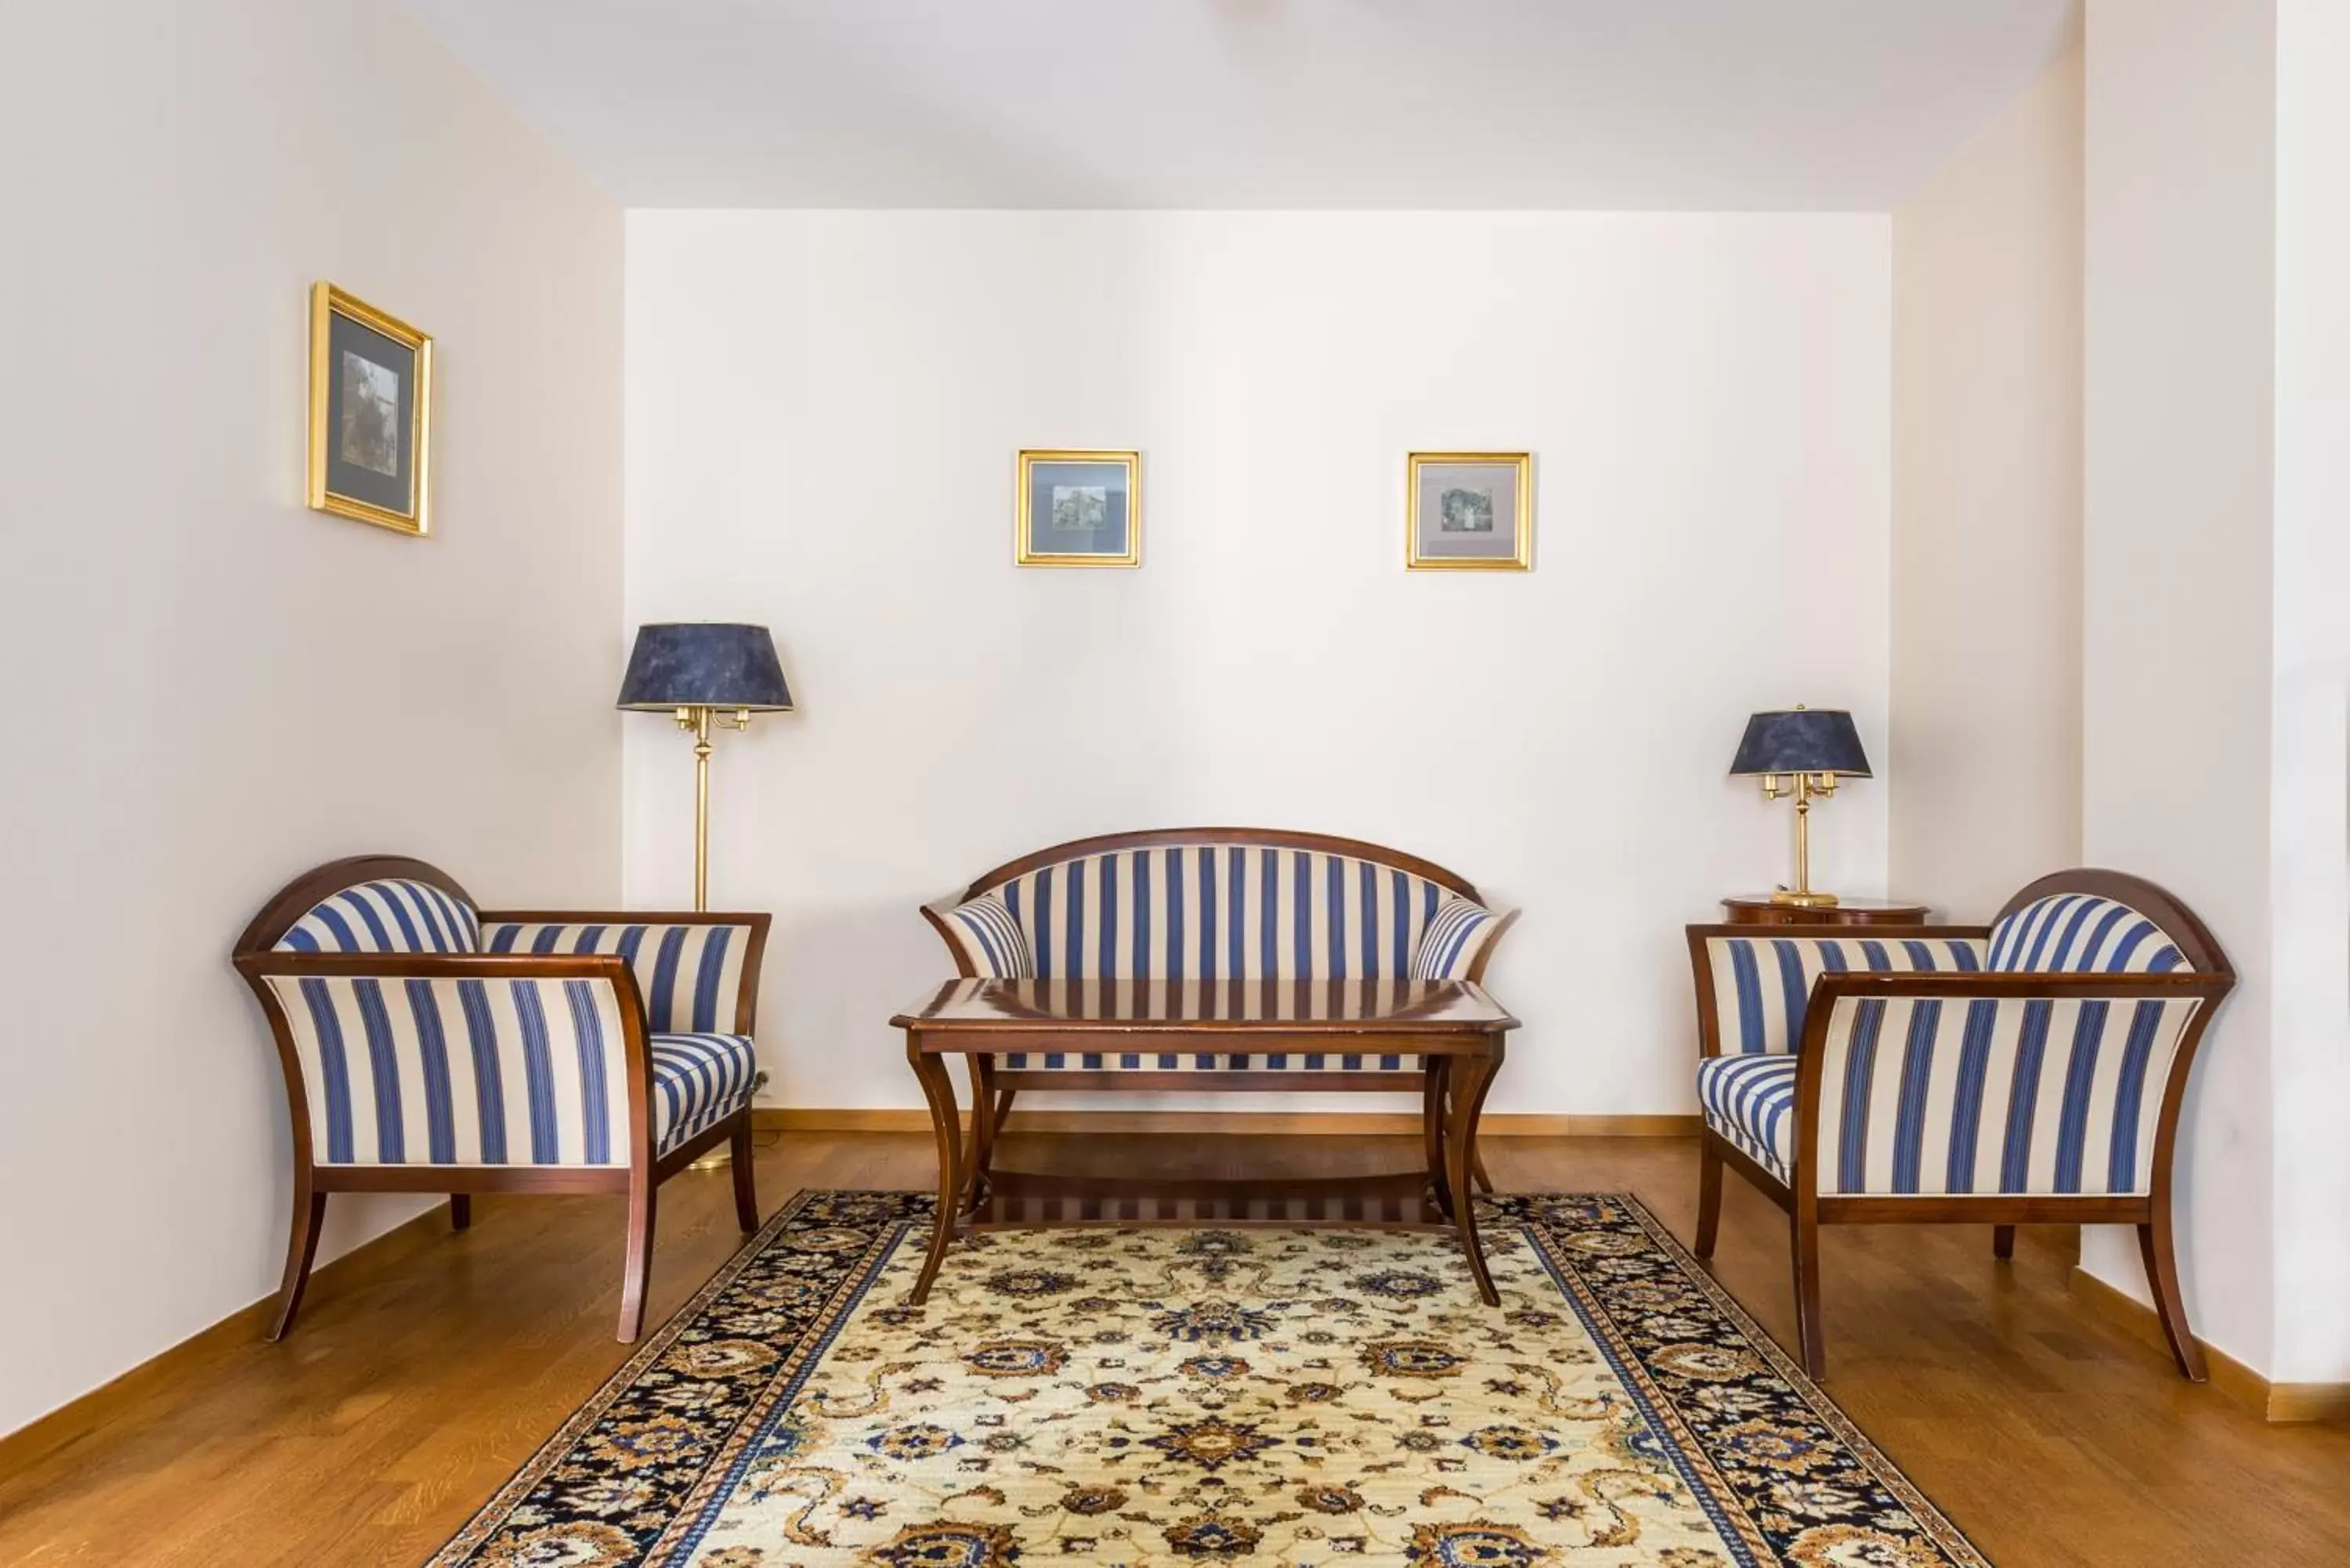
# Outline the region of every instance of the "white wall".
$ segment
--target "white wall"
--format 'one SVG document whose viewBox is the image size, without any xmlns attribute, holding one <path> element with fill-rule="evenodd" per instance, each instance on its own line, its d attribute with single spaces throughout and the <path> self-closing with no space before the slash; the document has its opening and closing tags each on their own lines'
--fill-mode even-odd
<svg viewBox="0 0 2350 1568">
<path fill-rule="evenodd" d="M 1680 924 L 1787 873 L 1789 817 L 1722 775 L 1747 711 L 1799 701 L 1854 708 L 1874 757 L 1885 759 L 1889 336 L 1888 222 L 1881 216 L 1471 214 L 639 213 L 628 218 L 627 587 L 630 619 L 743 618 L 774 626 L 802 710 L 718 746 L 712 901 L 776 910 L 762 1016 L 776 1103 L 833 1106 L 918 1104 L 888 1018 L 948 966 L 915 907 L 1017 853 L 1095 831 L 1224 821 L 1319 829 L 1391 844 L 1444 863 L 1527 909 L 1489 978 L 1527 1023 L 1493 1097 L 1494 1111 L 1621 1113 L 1690 1109 L 1692 1022 Z M 1401 566 L 1404 454 L 1461 446 L 1537 453 L 1537 567 L 1530 576 L 1407 574 Z M 1144 452 L 1145 564 L 1138 572 L 1018 569 L 1010 563 L 1013 463 L 1021 446 L 1137 446 Z M 660 903 L 690 889 L 691 760 L 674 729 L 649 718 L 627 732 L 625 865 L 630 899 Z M 1820 884 L 1862 893 L 1883 889 L 1887 781 L 1856 784 L 1816 814 Z"/>
<path fill-rule="evenodd" d="M 2275 625 L 2274 774 L 2271 791 L 2276 1122 L 2275 1216 L 2278 1257 L 2275 1376 L 2282 1381 L 2350 1383 L 2350 1142 L 2340 1136 L 2340 1107 L 2350 1104 L 2350 9 L 2333 0 L 2279 0 L 2277 21 Z"/>
<path fill-rule="evenodd" d="M 1893 220 L 1894 361 L 1891 665 L 1892 761 L 1900 784 L 1889 799 L 1892 888 L 1959 920 L 1987 920 L 2027 880 L 2080 861 L 2081 760 L 2082 57 L 2077 43 L 1896 212 Z"/>
<path fill-rule="evenodd" d="M 19 698 L 0 769 L 10 1090 L 0 1097 L 0 1186 L 10 1193 L 0 1339 L 0 1432 L 11 1429 L 275 1289 L 283 1253 L 289 1166 L 285 1092 L 266 1030 L 226 961 L 230 942 L 266 894 L 316 861 L 361 850 L 406 850 L 441 863 L 489 899 L 605 900 L 617 894 L 620 217 L 391 4 L 280 0 L 191 6 L 157 3 L 10 8 L 8 93 L 0 96 L 1 317 L 10 365 L 0 383 L 0 659 Z M 307 289 L 326 276 L 438 335 L 437 538 L 420 542 L 303 508 Z M 324 1253 L 338 1251 L 415 1208 L 336 1199 Z"/>
<path fill-rule="evenodd" d="M 2205 1044 L 2186 1106 L 2178 1166 L 2188 1307 L 2202 1337 L 2258 1369 L 2272 1368 L 2276 1226 L 2272 1185 L 2270 786 L 2273 570 L 2276 36 L 2272 5 L 2233 0 L 2092 0 L 2086 17 L 2085 368 L 2083 841 L 2087 860 L 2144 873 L 2182 898 L 2211 924 L 2243 979 Z M 2137 1249 L 2126 1232 L 2104 1231 L 2085 1238 L 2084 1267 L 2128 1289 L 2143 1290 Z"/>
</svg>

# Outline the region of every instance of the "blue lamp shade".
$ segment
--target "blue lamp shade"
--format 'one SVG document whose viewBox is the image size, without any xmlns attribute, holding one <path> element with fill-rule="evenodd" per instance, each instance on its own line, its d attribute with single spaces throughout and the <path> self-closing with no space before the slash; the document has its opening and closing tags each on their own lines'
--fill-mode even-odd
<svg viewBox="0 0 2350 1568">
<path fill-rule="evenodd" d="M 707 623 L 654 623 L 639 627 L 617 703 L 623 710 L 662 711 L 689 707 L 761 711 L 788 711 L 794 706 L 770 632 L 763 626 Z"/>
<path fill-rule="evenodd" d="M 1757 712 L 1751 716 L 1730 770 L 1731 776 L 1804 774 L 1830 774 L 1869 778 L 1871 771 L 1851 715 L 1848 711 L 1799 709 Z"/>
</svg>

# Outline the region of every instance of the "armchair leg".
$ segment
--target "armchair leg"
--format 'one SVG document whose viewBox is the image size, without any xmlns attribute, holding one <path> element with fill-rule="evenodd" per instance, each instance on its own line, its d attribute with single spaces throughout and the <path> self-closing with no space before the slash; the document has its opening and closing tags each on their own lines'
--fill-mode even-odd
<svg viewBox="0 0 2350 1568">
<path fill-rule="evenodd" d="M 273 1344 L 286 1335 L 299 1308 L 311 1270 L 326 1210 L 327 1193 L 315 1191 L 310 1170 L 307 1164 L 296 1172 L 286 1262 L 282 1279 L 277 1314 L 265 1337 Z"/>
<path fill-rule="evenodd" d="M 1723 1158 L 1709 1135 L 1703 1135 L 1700 1141 L 1700 1157 L 1699 1210 L 1693 1252 L 1699 1259 L 1709 1259 L 1713 1255 L 1717 1241 L 1722 1193 Z"/>
<path fill-rule="evenodd" d="M 1820 1296 L 1820 1269 L 1818 1249 L 1818 1223 L 1815 1208 L 1800 1196 L 1792 1224 L 1792 1251 L 1794 1298 L 1800 1358 L 1805 1373 L 1816 1381 L 1825 1377 L 1825 1353 Z"/>
<path fill-rule="evenodd" d="M 759 1230 L 760 1220 L 755 1187 L 751 1117 L 747 1110 L 742 1113 L 729 1142 L 734 1200 L 739 1227 L 747 1235 Z"/>
<path fill-rule="evenodd" d="M 640 1335 L 646 1309 L 646 1298 L 653 1246 L 656 1212 L 656 1190 L 650 1170 L 636 1171 L 629 1193 L 629 1219 L 624 1251 L 622 1285 L 617 1335 L 621 1344 L 634 1343 Z"/>
<path fill-rule="evenodd" d="M 1993 1229 L 1993 1256 L 2000 1260 L 2012 1260 L 2014 1253 L 2016 1227 L 2012 1225 L 1996 1225 Z"/>
<path fill-rule="evenodd" d="M 469 1230 L 472 1223 L 472 1202 L 470 1194 L 458 1193 L 451 1195 L 450 1209 L 452 1230 L 460 1233 Z"/>
<path fill-rule="evenodd" d="M 2158 1199 L 2152 1221 L 2137 1226 L 2146 1274 L 2158 1309 L 2159 1320 L 2180 1373 L 2191 1382 L 2207 1382 L 2208 1371 L 2202 1348 L 2190 1331 L 2178 1279 L 2168 1204 Z"/>
</svg>

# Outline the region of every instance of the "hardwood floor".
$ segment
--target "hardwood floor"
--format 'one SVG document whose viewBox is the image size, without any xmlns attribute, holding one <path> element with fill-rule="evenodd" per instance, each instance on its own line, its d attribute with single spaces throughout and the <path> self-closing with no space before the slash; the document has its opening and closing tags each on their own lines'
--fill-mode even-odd
<svg viewBox="0 0 2350 1568">
<path fill-rule="evenodd" d="M 105 1428 L 0 1480 L 0 1563 L 283 1565 L 413 1564 L 428 1555 L 627 1355 L 609 1336 L 619 1277 L 619 1206 L 601 1199 L 478 1199 L 470 1233 L 421 1225 L 316 1281 L 300 1325 L 286 1344 L 233 1343 L 200 1351 Z M 1993 1262 L 1988 1228 L 1832 1228 L 1823 1235 L 1831 1393 L 2001 1568 L 2350 1563 L 2350 1428 L 2269 1428 L 2210 1388 L 2184 1385 L 2158 1353 L 2069 1299 L 2067 1238 L 2025 1231 L 2012 1266 Z M 1012 1135 L 1003 1163 L 1181 1175 L 1323 1174 L 1409 1163 L 1418 1141 L 1399 1138 L 1070 1137 Z M 1686 1239 L 1693 1224 L 1696 1155 L 1691 1139 L 1494 1138 L 1485 1147 L 1502 1189 L 1631 1189 Z M 796 1188 L 926 1187 L 933 1171 L 927 1136 L 764 1134 L 758 1177 L 768 1210 Z M 668 1315 L 737 1246 L 726 1172 L 690 1173 L 665 1186 L 649 1323 Z M 1735 1180 L 1726 1194 L 1718 1276 L 1775 1334 L 1792 1333 L 1784 1218 Z"/>
</svg>

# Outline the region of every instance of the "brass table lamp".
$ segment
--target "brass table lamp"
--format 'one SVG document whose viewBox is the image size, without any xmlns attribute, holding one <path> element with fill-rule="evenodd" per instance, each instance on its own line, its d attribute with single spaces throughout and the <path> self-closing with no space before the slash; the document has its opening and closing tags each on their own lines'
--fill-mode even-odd
<svg viewBox="0 0 2350 1568">
<path fill-rule="evenodd" d="M 791 711 L 793 703 L 769 630 L 762 626 L 711 623 L 652 623 L 639 628 L 617 704 L 622 710 L 671 712 L 680 728 L 693 737 L 696 774 L 694 910 L 707 911 L 710 734 L 714 713 L 722 727 L 747 730 L 753 711 Z"/>
<path fill-rule="evenodd" d="M 1756 712 L 1751 716 L 1729 773 L 1734 777 L 1760 777 L 1766 800 L 1792 794 L 1795 810 L 1795 877 L 1793 888 L 1780 888 L 1772 896 L 1772 903 L 1802 908 L 1829 908 L 1838 903 L 1835 894 L 1812 890 L 1808 872 L 1808 817 L 1814 797 L 1833 797 L 1840 778 L 1873 776 L 1850 713 L 1840 710 L 1811 710 L 1800 704 L 1791 710 Z"/>
</svg>

